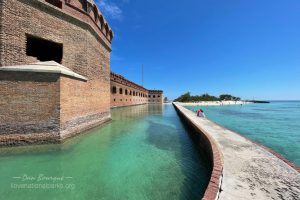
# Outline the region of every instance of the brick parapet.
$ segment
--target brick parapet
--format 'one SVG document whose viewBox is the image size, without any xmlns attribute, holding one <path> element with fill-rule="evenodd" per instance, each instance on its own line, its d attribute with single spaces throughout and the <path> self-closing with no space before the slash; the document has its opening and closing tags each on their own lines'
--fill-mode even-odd
<svg viewBox="0 0 300 200">
<path fill-rule="evenodd" d="M 111 72 L 110 74 L 110 78 L 111 82 L 115 82 L 123 85 L 129 87 L 142 91 L 147 92 L 149 91 L 145 88 L 133 82 L 118 74 Z"/>
<path fill-rule="evenodd" d="M 109 43 L 111 43 L 113 38 L 113 32 L 111 28 L 105 19 L 103 15 L 99 10 L 97 6 L 94 2 L 90 4 L 90 1 L 84 0 L 83 0 L 81 4 L 79 1 L 75 0 L 40 0 L 38 1 L 43 1 L 54 6 L 55 7 L 62 10 L 64 12 L 69 14 L 74 15 L 84 21 L 88 22 L 94 29 L 98 29 L 97 32 L 100 32 L 106 39 Z M 84 8 L 86 5 L 86 11 Z"/>
<path fill-rule="evenodd" d="M 94 20 L 90 14 L 76 6 L 70 3 L 64 1 L 62 8 L 59 8 L 50 3 L 45 0 L 16 0 L 21 2 L 38 8 L 44 11 L 45 12 L 49 12 L 59 18 L 63 18 L 69 22 L 81 27 L 89 31 L 98 40 L 107 48 L 107 50 L 111 51 L 111 44 L 113 37 L 113 33 L 107 22 L 105 21 L 103 16 L 100 14 L 98 14 L 102 16 L 100 18 L 104 20 L 104 24 L 103 27 L 107 27 L 109 31 L 108 32 L 112 34 L 110 36 L 105 33 L 99 24 Z"/>
</svg>

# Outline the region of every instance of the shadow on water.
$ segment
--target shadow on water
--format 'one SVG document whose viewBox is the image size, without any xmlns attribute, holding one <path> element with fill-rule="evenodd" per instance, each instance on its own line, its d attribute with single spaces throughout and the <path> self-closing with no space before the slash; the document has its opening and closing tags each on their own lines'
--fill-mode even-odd
<svg viewBox="0 0 300 200">
<path fill-rule="evenodd" d="M 198 141 L 191 129 L 188 129 L 177 115 L 173 106 L 169 106 L 167 112 L 172 112 L 173 116 L 168 116 L 164 115 L 162 120 L 166 121 L 171 125 L 169 126 L 159 121 L 161 120 L 148 120 L 149 126 L 147 132 L 147 142 L 157 148 L 165 151 L 169 151 L 173 153 L 180 164 L 181 170 L 185 177 L 184 181 L 182 184 L 181 190 L 180 199 L 199 199 L 203 196 L 210 177 L 210 170 L 209 160 L 207 156 L 199 145 Z"/>
</svg>

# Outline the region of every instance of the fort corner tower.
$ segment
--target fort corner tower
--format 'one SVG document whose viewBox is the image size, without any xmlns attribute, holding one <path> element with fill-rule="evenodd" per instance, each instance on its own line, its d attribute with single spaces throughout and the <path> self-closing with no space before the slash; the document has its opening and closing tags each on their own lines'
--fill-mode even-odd
<svg viewBox="0 0 300 200">
<path fill-rule="evenodd" d="M 0 0 L 0 127 L 0 144 L 44 143 L 50 141 L 57 142 L 90 128 L 98 125 L 110 119 L 110 60 L 111 44 L 113 37 L 113 32 L 98 9 L 93 0 Z"/>
</svg>

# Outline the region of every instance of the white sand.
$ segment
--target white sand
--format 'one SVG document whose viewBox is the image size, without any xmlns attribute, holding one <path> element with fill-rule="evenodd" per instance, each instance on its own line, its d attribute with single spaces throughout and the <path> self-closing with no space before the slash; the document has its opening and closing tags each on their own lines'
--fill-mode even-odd
<svg viewBox="0 0 300 200">
<path fill-rule="evenodd" d="M 177 103 L 184 106 L 214 106 L 231 105 L 239 105 L 246 104 L 250 104 L 253 102 L 239 101 L 201 101 L 199 102 L 175 102 Z"/>
</svg>

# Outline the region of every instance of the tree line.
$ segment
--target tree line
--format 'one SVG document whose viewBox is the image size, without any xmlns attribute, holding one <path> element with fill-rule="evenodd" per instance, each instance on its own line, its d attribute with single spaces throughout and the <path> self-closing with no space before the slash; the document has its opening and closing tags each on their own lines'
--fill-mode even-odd
<svg viewBox="0 0 300 200">
<path fill-rule="evenodd" d="M 242 99 L 240 97 L 236 97 L 229 94 L 223 94 L 218 97 L 209 95 L 209 94 L 196 95 L 194 96 L 189 93 L 191 92 L 188 92 L 184 94 L 175 99 L 174 101 L 179 102 L 190 102 L 207 101 L 218 101 L 229 100 L 238 101 Z"/>
</svg>

